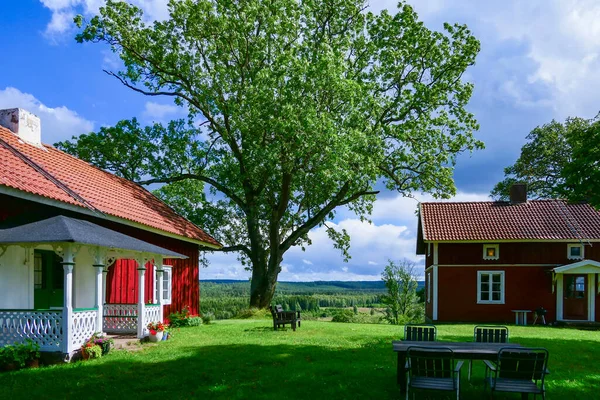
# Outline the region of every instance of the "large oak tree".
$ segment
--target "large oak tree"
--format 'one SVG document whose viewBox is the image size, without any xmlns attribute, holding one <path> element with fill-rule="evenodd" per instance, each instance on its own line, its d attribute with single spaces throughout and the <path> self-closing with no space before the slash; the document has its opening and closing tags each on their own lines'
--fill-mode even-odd
<svg viewBox="0 0 600 400">
<path fill-rule="evenodd" d="M 339 207 L 346 206 L 362 218 L 368 218 L 379 184 L 406 195 L 419 190 L 446 198 L 455 192 L 452 174 L 457 154 L 483 147 L 471 134 L 478 127 L 473 115 L 465 109 L 474 87 L 461 77 L 474 60 L 480 45 L 465 26 L 445 24 L 443 33 L 427 29 L 410 6 L 401 3 L 396 13 L 369 13 L 364 0 L 171 0 L 169 20 L 145 23 L 141 11 L 132 5 L 110 1 L 89 22 L 79 15 L 77 41 L 106 43 L 124 62 L 123 70 L 106 72 L 124 85 L 144 95 L 169 97 L 190 113 L 188 121 L 142 127 L 134 120 L 62 143 L 59 147 L 142 184 L 161 183 L 160 195 L 174 207 L 208 230 L 226 245 L 219 251 L 236 252 L 252 271 L 250 306 L 265 307 L 271 302 L 284 254 L 293 246 L 309 245 L 308 232 L 332 219 Z M 348 257 L 349 238 L 346 232 L 326 228 L 337 247 Z"/>
</svg>

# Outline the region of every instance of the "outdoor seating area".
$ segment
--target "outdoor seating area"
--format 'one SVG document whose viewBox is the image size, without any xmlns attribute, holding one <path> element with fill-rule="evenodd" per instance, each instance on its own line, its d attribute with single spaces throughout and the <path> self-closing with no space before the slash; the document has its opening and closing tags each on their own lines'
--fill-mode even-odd
<svg viewBox="0 0 600 400">
<path fill-rule="evenodd" d="M 529 348 L 516 343 L 508 344 L 509 330 L 506 326 L 474 326 L 473 342 L 448 342 L 436 340 L 437 328 L 433 325 L 405 325 L 404 341 L 393 341 L 393 349 L 397 354 L 397 381 L 401 392 L 406 394 L 407 400 L 411 391 L 419 390 L 454 391 L 458 400 L 460 396 L 460 372 L 464 360 L 469 362 L 469 381 L 471 381 L 472 366 L 473 360 L 482 360 L 486 367 L 484 383 L 484 391 L 489 387 L 492 398 L 495 392 L 507 392 L 520 393 L 524 399 L 530 394 L 541 395 L 545 400 L 545 377 L 549 372 L 547 365 L 549 353 L 546 348 Z"/>
</svg>

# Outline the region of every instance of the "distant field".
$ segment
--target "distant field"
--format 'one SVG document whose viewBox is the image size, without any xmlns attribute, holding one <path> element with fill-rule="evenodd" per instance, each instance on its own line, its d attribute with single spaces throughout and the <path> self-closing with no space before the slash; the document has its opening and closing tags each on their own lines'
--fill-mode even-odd
<svg viewBox="0 0 600 400">
<path fill-rule="evenodd" d="M 229 320 L 192 328 L 183 328 L 175 333 L 174 339 L 155 346 L 144 345 L 145 350 L 133 353 L 114 352 L 98 360 L 0 374 L 0 383 L 3 399 L 103 399 L 112 398 L 135 399 L 329 399 L 402 399 L 396 384 L 396 358 L 390 343 L 402 337 L 402 326 L 349 324 L 305 320 L 297 331 L 286 330 L 274 332 L 269 320 Z M 600 333 L 548 327 L 510 327 L 511 341 L 527 346 L 544 346 L 550 351 L 549 367 L 551 372 L 547 380 L 547 400 L 600 399 L 600 366 Z M 461 383 L 461 400 L 489 398 L 484 394 L 483 379 L 484 370 L 482 362 L 475 362 L 473 381 L 468 382 L 464 370 Z M 472 341 L 473 325 L 439 325 L 438 329 L 439 341 Z M 520 398 L 515 394 L 494 396 L 498 400 Z M 433 395 L 434 399 L 454 399 L 454 396 Z"/>
<path fill-rule="evenodd" d="M 381 307 L 381 296 L 387 292 L 383 281 L 321 281 L 317 282 L 279 282 L 273 300 L 273 304 L 280 304 L 287 310 L 300 310 L 313 313 L 312 316 L 317 317 L 321 308 L 344 308 L 356 306 L 363 308 Z M 200 280 L 200 309 L 203 314 L 208 313 L 214 315 L 216 319 L 228 319 L 234 317 L 244 310 L 248 308 L 250 295 L 250 281 L 214 280 Z M 418 282 L 419 288 L 423 287 L 424 282 Z"/>
</svg>

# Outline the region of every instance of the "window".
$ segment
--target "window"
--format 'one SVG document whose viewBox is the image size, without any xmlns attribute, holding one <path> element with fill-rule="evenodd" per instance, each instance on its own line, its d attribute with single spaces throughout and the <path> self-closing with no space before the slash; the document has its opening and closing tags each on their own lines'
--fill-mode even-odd
<svg viewBox="0 0 600 400">
<path fill-rule="evenodd" d="M 499 258 L 499 245 L 497 244 L 485 244 L 483 247 L 483 259 L 486 260 L 498 260 Z"/>
<path fill-rule="evenodd" d="M 171 304 L 172 300 L 172 267 L 164 265 L 162 268 L 163 272 L 162 274 L 163 284 L 163 295 L 162 297 L 163 301 L 162 305 L 167 305 Z M 158 279 L 155 279 L 156 283 L 155 290 L 155 301 L 158 302 L 158 297 L 159 283 Z M 155 273 L 155 277 L 158 277 L 158 274 Z"/>
<path fill-rule="evenodd" d="M 427 273 L 427 302 L 430 303 L 431 301 L 431 272 Z"/>
<path fill-rule="evenodd" d="M 504 285 L 505 287 L 504 271 L 478 271 L 478 277 L 477 302 L 483 304 L 504 304 L 505 290 Z"/>
<path fill-rule="evenodd" d="M 576 259 L 583 259 L 584 257 L 584 248 L 582 244 L 568 244 L 568 247 L 567 258 L 571 260 Z"/>
</svg>

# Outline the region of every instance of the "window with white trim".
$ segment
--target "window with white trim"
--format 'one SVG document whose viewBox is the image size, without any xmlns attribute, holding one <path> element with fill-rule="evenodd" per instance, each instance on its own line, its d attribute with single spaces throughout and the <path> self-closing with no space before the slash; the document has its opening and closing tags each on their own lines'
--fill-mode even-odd
<svg viewBox="0 0 600 400">
<path fill-rule="evenodd" d="M 477 288 L 477 303 L 482 304 L 504 304 L 505 300 L 505 275 L 504 271 L 478 271 Z"/>
<path fill-rule="evenodd" d="M 170 266 L 162 265 L 163 274 L 162 272 L 163 286 L 163 305 L 170 305 L 172 301 L 172 267 Z M 158 278 L 157 280 L 158 275 L 155 267 L 155 297 L 154 295 L 155 302 L 158 302 L 158 297 L 159 283 Z"/>
<path fill-rule="evenodd" d="M 427 302 L 430 303 L 431 301 L 431 272 L 428 272 L 427 275 Z"/>
<path fill-rule="evenodd" d="M 483 247 L 483 259 L 486 260 L 498 260 L 499 258 L 499 245 L 497 244 L 484 244 Z"/>
<path fill-rule="evenodd" d="M 579 259 L 583 259 L 584 257 L 584 248 L 582 244 L 576 243 L 578 244 L 568 244 L 567 258 L 571 260 Z"/>
</svg>

